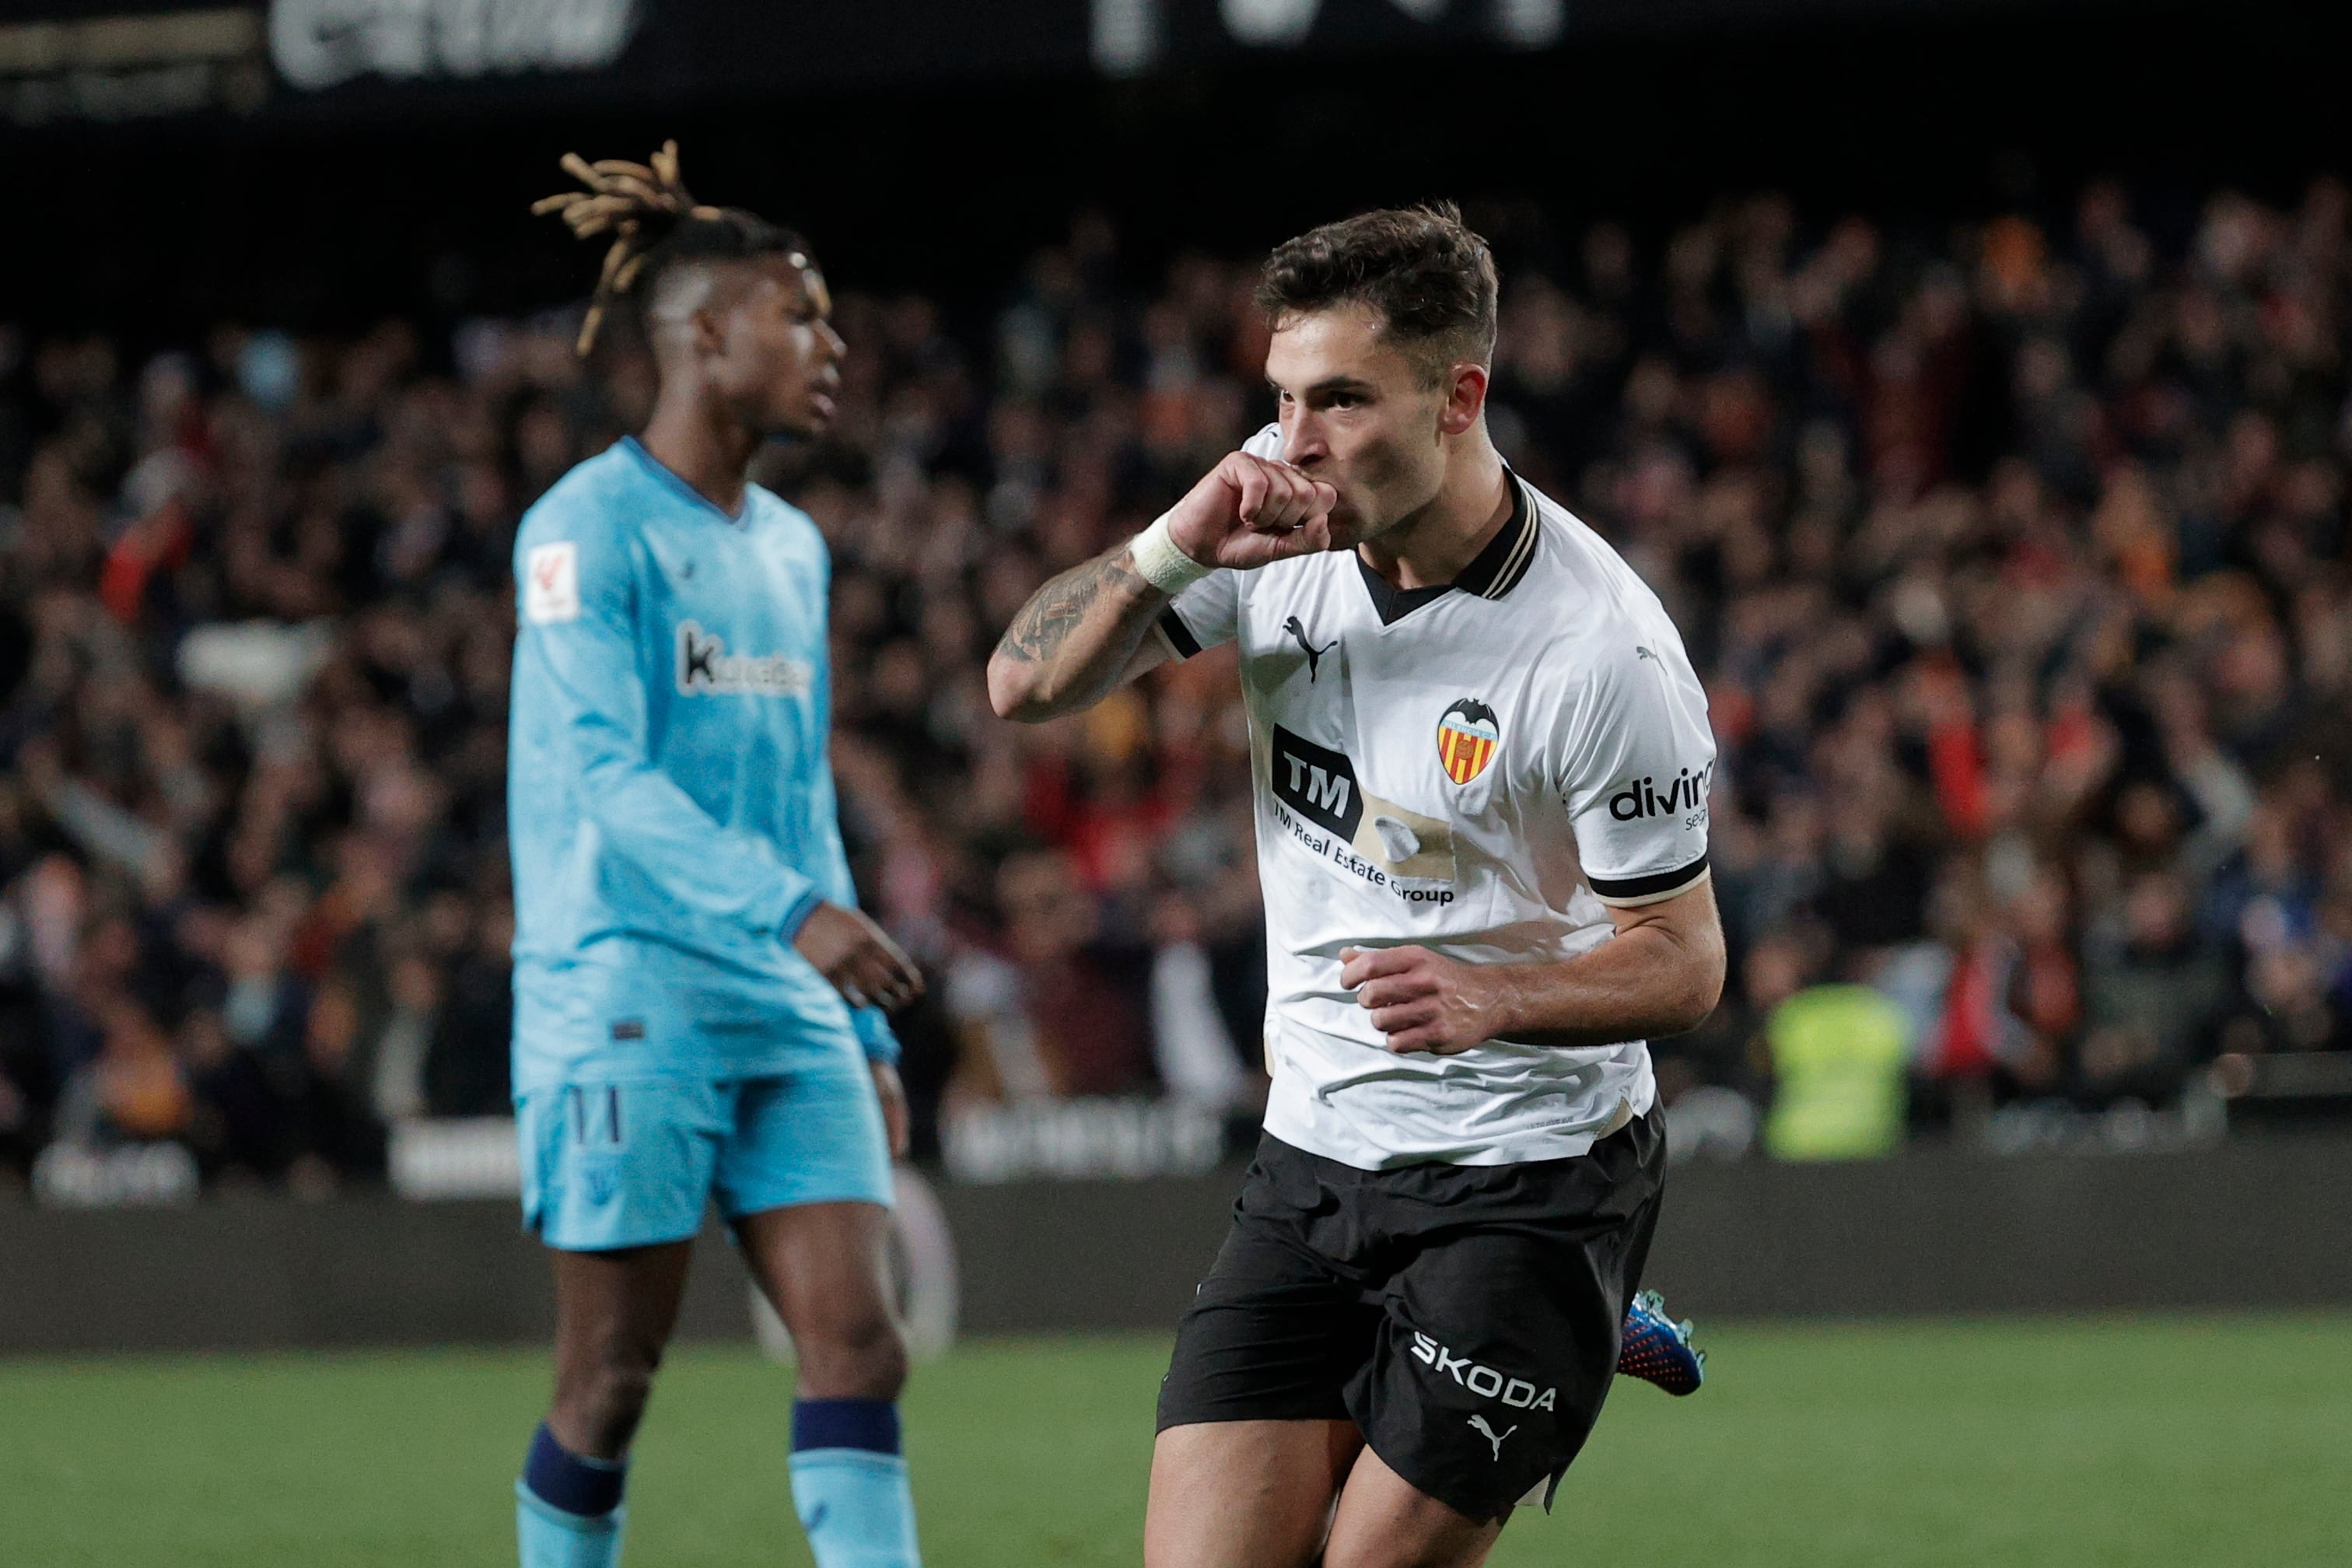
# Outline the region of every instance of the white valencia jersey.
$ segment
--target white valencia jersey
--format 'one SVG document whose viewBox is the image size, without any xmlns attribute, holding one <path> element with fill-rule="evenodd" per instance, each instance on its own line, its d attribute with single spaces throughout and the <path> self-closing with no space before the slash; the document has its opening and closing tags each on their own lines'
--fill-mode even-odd
<svg viewBox="0 0 2352 1568">
<path fill-rule="evenodd" d="M 1252 740 L 1256 830 L 1269 942 L 1267 1131 L 1298 1148 L 1366 1170 L 1435 1161 L 1480 1165 L 1571 1157 L 1653 1105 L 1656 1089 L 1644 1041 L 1577 1050 L 1495 1039 L 1458 1055 L 1393 1054 L 1341 978 L 1341 949 L 1416 943 L 1473 963 L 1559 961 L 1596 948 L 1614 932 L 1607 907 L 1660 902 L 1707 879 L 1707 796 L 1715 753 L 1703 690 L 1664 606 L 1615 552 L 1578 519 L 1513 475 L 1514 516 L 1451 586 L 1396 591 L 1347 551 L 1297 557 L 1251 572 L 1217 571 L 1178 595 L 1160 626 L 1180 656 L 1237 641 Z M 1244 450 L 1278 458 L 1279 429 L 1268 426 Z"/>
</svg>

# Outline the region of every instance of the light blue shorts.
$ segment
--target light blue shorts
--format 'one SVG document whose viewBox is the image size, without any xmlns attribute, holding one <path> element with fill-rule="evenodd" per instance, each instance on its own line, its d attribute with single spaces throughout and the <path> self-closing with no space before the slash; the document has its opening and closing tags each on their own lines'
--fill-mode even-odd
<svg viewBox="0 0 2352 1568">
<path fill-rule="evenodd" d="M 583 1080 L 524 1091 L 516 1098 L 524 1226 L 554 1249 L 593 1252 L 692 1238 L 711 1198 L 727 1219 L 768 1209 L 835 1201 L 892 1202 L 892 1176 L 879 1104 L 866 1066 L 850 1052 L 829 1052 L 789 1074 L 722 1080 L 667 1079 Z"/>
</svg>

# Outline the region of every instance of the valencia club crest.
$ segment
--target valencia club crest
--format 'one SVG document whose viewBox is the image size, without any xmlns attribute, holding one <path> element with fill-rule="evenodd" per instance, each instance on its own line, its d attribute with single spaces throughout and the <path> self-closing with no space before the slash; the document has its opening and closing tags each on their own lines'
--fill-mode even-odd
<svg viewBox="0 0 2352 1568">
<path fill-rule="evenodd" d="M 1462 699 L 1453 703 L 1441 717 L 1436 739 L 1442 763 L 1449 777 L 1458 784 L 1470 783 L 1486 767 L 1499 742 L 1499 725 L 1495 710 L 1475 699 Z"/>
</svg>

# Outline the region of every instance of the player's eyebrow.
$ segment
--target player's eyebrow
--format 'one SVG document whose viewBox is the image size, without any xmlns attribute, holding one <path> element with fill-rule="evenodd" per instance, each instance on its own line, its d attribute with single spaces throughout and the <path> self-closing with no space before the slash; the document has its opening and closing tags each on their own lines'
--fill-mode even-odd
<svg viewBox="0 0 2352 1568">
<path fill-rule="evenodd" d="M 1374 384 L 1362 379 L 1345 375 L 1333 375 L 1315 383 L 1304 389 L 1300 395 L 1342 392 L 1370 394 L 1376 391 Z M 1286 389 L 1269 377 L 1266 384 L 1277 394 Z"/>
</svg>

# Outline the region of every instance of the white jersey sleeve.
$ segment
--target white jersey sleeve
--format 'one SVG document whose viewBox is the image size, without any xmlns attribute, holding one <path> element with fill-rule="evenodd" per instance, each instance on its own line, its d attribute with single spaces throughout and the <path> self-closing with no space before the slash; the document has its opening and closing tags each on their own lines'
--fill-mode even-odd
<svg viewBox="0 0 2352 1568">
<path fill-rule="evenodd" d="M 1661 613 L 1609 649 L 1570 710 L 1561 763 L 1561 790 L 1586 883 L 1604 904 L 1625 909 L 1663 901 L 1697 886 L 1708 878 L 1708 795 L 1716 752 L 1704 691 L 1677 635 Z"/>
<path fill-rule="evenodd" d="M 1239 573 L 1218 569 L 1187 587 L 1172 599 L 1157 624 L 1179 658 L 1188 658 L 1203 650 L 1233 641 L 1237 634 L 1239 609 Z"/>
</svg>

